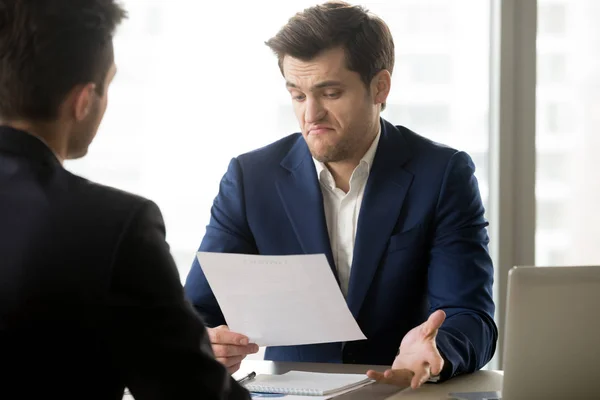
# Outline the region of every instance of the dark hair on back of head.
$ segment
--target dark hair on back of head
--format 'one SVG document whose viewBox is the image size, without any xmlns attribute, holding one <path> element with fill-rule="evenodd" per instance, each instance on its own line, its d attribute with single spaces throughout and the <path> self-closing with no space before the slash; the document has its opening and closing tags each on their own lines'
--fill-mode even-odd
<svg viewBox="0 0 600 400">
<path fill-rule="evenodd" d="M 125 10 L 114 0 L 0 0 L 0 117 L 4 119 L 48 120 L 56 118 L 59 106 L 71 89 L 80 84 L 95 83 L 97 91 L 101 96 L 107 73 L 113 62 L 112 39 L 116 28 L 126 16 Z"/>
</svg>

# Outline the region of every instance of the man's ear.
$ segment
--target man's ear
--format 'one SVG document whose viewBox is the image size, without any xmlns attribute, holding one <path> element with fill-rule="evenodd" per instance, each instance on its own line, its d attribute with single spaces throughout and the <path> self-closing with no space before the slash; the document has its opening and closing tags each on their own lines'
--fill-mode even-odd
<svg viewBox="0 0 600 400">
<path fill-rule="evenodd" d="M 95 91 L 97 86 L 93 83 L 89 83 L 85 85 L 80 85 L 73 89 L 72 97 L 73 101 L 73 116 L 77 121 L 81 121 L 85 119 L 89 114 L 92 108 L 93 102 L 96 95 Z"/>
<path fill-rule="evenodd" d="M 382 104 L 386 103 L 391 87 L 391 74 L 386 70 L 382 70 L 372 79 L 371 86 L 371 90 L 375 104 Z"/>
</svg>

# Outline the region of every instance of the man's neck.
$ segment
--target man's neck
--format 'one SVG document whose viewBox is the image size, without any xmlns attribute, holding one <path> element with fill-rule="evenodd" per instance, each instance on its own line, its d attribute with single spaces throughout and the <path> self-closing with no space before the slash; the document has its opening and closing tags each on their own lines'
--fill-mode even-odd
<svg viewBox="0 0 600 400">
<path fill-rule="evenodd" d="M 6 126 L 25 132 L 37 138 L 45 144 L 54 154 L 60 163 L 63 164 L 66 157 L 66 140 L 56 133 L 59 130 L 51 123 L 33 123 L 26 121 L 16 120 L 18 121 L 8 121 L 0 120 L 0 124 Z"/>
<path fill-rule="evenodd" d="M 331 162 L 325 164 L 334 179 L 336 186 L 348 194 L 350 187 L 350 179 L 354 171 L 373 143 L 373 142 L 379 133 L 379 128 L 378 126 L 373 134 L 369 135 L 370 139 L 357 151 L 355 156 L 350 159 L 337 162 Z"/>
<path fill-rule="evenodd" d="M 360 162 L 360 158 L 357 160 L 347 160 L 339 162 L 333 162 L 325 164 L 327 168 L 330 172 L 334 179 L 337 188 L 341 189 L 346 193 L 348 193 L 350 186 L 350 179 L 353 172 L 356 168 Z"/>
</svg>

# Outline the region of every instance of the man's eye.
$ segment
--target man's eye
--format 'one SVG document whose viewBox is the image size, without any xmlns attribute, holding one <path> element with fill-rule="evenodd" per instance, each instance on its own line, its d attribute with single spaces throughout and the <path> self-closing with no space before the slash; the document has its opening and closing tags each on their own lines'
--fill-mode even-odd
<svg viewBox="0 0 600 400">
<path fill-rule="evenodd" d="M 300 94 L 298 95 L 293 95 L 293 100 L 298 101 L 303 101 L 305 99 L 305 95 Z"/>
</svg>

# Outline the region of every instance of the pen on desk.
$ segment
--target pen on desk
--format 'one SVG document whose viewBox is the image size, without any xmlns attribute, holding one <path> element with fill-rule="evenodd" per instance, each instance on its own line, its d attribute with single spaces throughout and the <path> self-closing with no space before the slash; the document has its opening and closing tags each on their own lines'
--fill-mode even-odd
<svg viewBox="0 0 600 400">
<path fill-rule="evenodd" d="M 256 375 L 257 374 L 253 371 L 245 376 L 236 382 L 240 383 L 238 384 L 243 384 L 250 380 L 252 380 Z"/>
</svg>

